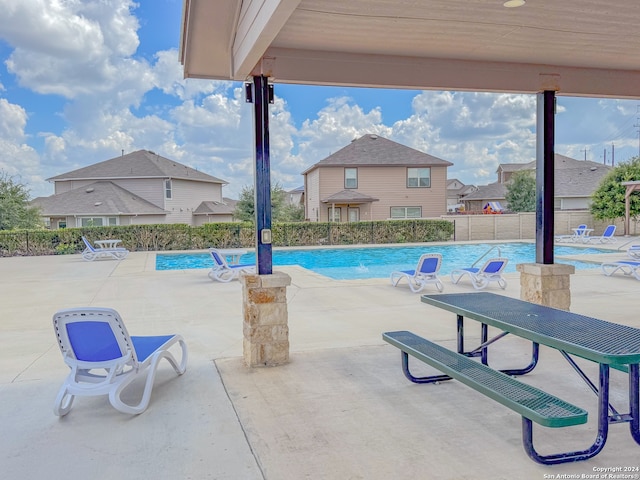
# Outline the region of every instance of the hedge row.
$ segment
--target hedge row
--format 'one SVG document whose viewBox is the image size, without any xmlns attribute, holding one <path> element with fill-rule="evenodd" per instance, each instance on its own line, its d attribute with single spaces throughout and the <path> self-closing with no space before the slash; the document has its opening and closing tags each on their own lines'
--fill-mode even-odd
<svg viewBox="0 0 640 480">
<path fill-rule="evenodd" d="M 115 238 L 122 239 L 122 245 L 132 251 L 155 251 L 203 249 L 214 246 L 221 248 L 245 247 L 250 248 L 255 246 L 255 227 L 249 223 L 210 223 L 196 227 L 180 224 L 164 224 L 74 228 L 55 230 L 34 230 L 0 231 L 0 256 L 19 256 L 81 253 L 85 247 L 80 237 L 85 236 L 91 241 Z M 442 220 L 402 220 L 344 223 L 281 223 L 272 225 L 272 240 L 274 246 L 301 246 L 398 243 L 442 241 L 450 240 L 455 232 L 453 223 Z"/>
</svg>

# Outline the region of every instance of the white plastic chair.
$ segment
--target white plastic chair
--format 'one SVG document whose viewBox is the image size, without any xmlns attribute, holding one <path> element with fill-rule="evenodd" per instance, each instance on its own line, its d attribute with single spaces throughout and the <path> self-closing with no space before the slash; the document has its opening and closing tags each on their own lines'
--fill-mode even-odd
<svg viewBox="0 0 640 480">
<path fill-rule="evenodd" d="M 229 265 L 226 260 L 224 255 L 216 249 L 212 248 L 209 250 L 214 262 L 214 265 L 207 275 L 213 280 L 226 283 L 238 278 L 240 274 L 249 273 L 255 273 L 256 269 L 255 264 L 233 264 Z"/>
<path fill-rule="evenodd" d="M 422 291 L 427 284 L 434 284 L 441 293 L 444 287 L 437 275 L 442 263 L 442 254 L 423 254 L 420 258 L 416 267 L 414 270 L 395 271 L 391 273 L 390 280 L 394 288 L 403 278 L 406 279 L 412 292 L 416 293 Z"/>
<path fill-rule="evenodd" d="M 88 241 L 86 237 L 82 236 L 82 239 L 86 247 L 82 254 L 83 259 L 87 261 L 92 261 L 98 258 L 110 257 L 118 260 L 122 260 L 129 254 L 129 250 L 123 247 L 112 247 L 96 248 Z"/>
<path fill-rule="evenodd" d="M 188 357 L 186 345 L 181 335 L 130 337 L 120 315 L 114 310 L 109 308 L 87 307 L 59 310 L 53 317 L 53 323 L 59 346 L 66 364 L 70 367 L 71 371 L 65 380 L 55 400 L 54 413 L 59 416 L 64 416 L 70 411 L 75 396 L 87 396 L 108 395 L 112 406 L 123 413 L 139 414 L 145 411 L 148 406 L 157 368 L 161 359 L 166 358 L 179 376 L 185 372 Z M 122 393 L 131 382 L 140 377 L 146 378 L 145 385 L 140 402 L 136 405 L 130 405 L 123 402 L 121 398 Z M 179 364 L 169 349 L 178 343 L 182 351 L 182 357 Z"/>
<path fill-rule="evenodd" d="M 452 283 L 457 284 L 463 276 L 468 276 L 474 288 L 478 290 L 483 289 L 488 286 L 490 282 L 497 282 L 501 289 L 505 289 L 507 285 L 506 280 L 502 277 L 502 273 L 508 262 L 507 258 L 496 257 L 488 260 L 481 268 L 471 267 L 453 270 L 450 275 Z"/>
</svg>

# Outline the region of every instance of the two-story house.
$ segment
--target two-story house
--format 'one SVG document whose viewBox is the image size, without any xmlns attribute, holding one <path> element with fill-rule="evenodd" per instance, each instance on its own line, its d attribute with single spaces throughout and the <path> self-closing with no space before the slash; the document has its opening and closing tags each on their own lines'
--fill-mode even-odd
<svg viewBox="0 0 640 480">
<path fill-rule="evenodd" d="M 466 185 L 457 178 L 447 180 L 447 208 L 448 212 L 455 212 L 465 208 L 462 199 L 465 195 L 469 195 L 477 190 L 476 185 Z"/>
<path fill-rule="evenodd" d="M 554 206 L 555 210 L 583 210 L 589 208 L 591 195 L 599 186 L 602 180 L 612 168 L 609 166 L 590 161 L 578 160 L 555 153 L 554 160 Z M 505 200 L 507 189 L 507 184 L 516 171 L 529 171 L 535 176 L 536 160 L 525 164 L 499 164 L 497 171 L 498 182 L 478 187 L 476 191 L 464 196 L 463 200 L 467 211 L 480 212 L 488 202 L 499 202 L 508 207 Z"/>
<path fill-rule="evenodd" d="M 445 214 L 447 210 L 447 169 L 452 163 L 373 134 L 367 134 L 353 141 L 348 145 L 304 171 L 304 193 L 305 215 L 308 220 L 324 222 L 329 221 L 342 222 L 433 217 Z"/>
<path fill-rule="evenodd" d="M 32 204 L 40 207 L 42 215 L 51 228 L 164 223 L 182 223 L 195 226 L 210 222 L 232 221 L 233 208 L 223 201 L 222 188 L 227 182 L 146 150 L 139 150 L 47 179 L 54 183 L 54 194 L 48 197 L 40 197 L 33 200 Z"/>
</svg>

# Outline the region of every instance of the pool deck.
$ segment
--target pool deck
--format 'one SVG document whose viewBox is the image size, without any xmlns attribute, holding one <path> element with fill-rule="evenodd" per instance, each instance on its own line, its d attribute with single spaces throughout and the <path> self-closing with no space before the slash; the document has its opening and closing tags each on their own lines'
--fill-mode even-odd
<svg viewBox="0 0 640 480">
<path fill-rule="evenodd" d="M 451 347 L 455 342 L 455 319 L 451 314 L 426 305 L 405 286 L 392 287 L 387 279 L 336 281 L 296 267 L 277 268 L 292 276 L 288 297 L 291 362 L 282 367 L 247 369 L 242 362 L 242 293 L 240 283 L 212 283 L 205 270 L 155 271 L 155 253 L 133 252 L 123 261 L 84 262 L 79 255 L 17 258 L 0 258 L 1 323 L 0 379 L 2 479 L 245 479 L 385 479 L 396 478 L 483 479 L 541 479 L 560 474 L 594 474 L 597 467 L 640 467 L 640 447 L 632 441 L 627 424 L 611 425 L 607 444 L 601 454 L 589 461 L 552 467 L 539 466 L 527 458 L 521 443 L 520 416 L 455 381 L 434 385 L 413 385 L 402 376 L 399 352 L 381 340 L 381 332 L 407 329 Z M 67 371 L 57 346 L 50 318 L 57 309 L 78 306 L 108 306 L 120 311 L 131 335 L 181 333 L 190 347 L 188 372 L 178 378 L 166 363 L 161 363 L 148 411 L 136 417 L 120 413 L 109 405 L 106 397 L 77 398 L 69 415 L 60 419 L 52 413 L 53 402 Z M 543 348 L 538 369 L 522 379 L 589 410 L 589 424 L 562 429 L 536 428 L 534 439 L 543 453 L 564 448 L 579 451 L 594 442 L 595 398 L 557 352 Z M 597 269 L 579 271 L 571 277 L 572 311 L 640 328 L 638 309 L 639 281 L 620 275 L 606 277 Z M 522 364 L 526 363 L 530 346 L 516 338 L 508 338 L 499 350 Z M 509 273 L 505 292 L 492 285 L 486 290 L 519 298 L 519 273 Z M 445 293 L 474 291 L 467 282 L 455 286 L 444 276 Z M 614 386 L 626 386 L 623 373 L 612 372 Z M 623 411 L 625 398 L 616 391 L 611 400 Z M 624 252 L 613 252 L 598 259 L 624 259 Z M 613 250 L 629 239 L 621 239 Z"/>
</svg>

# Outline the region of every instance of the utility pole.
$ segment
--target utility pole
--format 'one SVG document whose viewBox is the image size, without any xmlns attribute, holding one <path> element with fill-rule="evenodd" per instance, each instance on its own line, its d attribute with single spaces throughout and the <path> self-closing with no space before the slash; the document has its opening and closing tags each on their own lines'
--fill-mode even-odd
<svg viewBox="0 0 640 480">
<path fill-rule="evenodd" d="M 607 163 L 606 159 L 607 153 L 606 148 L 604 148 L 603 155 L 604 153 L 603 160 L 603 164 L 606 165 Z"/>
<path fill-rule="evenodd" d="M 581 152 L 584 152 L 584 158 L 585 162 L 587 160 L 587 156 L 588 148 L 586 148 L 586 146 L 584 150 L 581 150 Z"/>
<path fill-rule="evenodd" d="M 615 165 L 614 155 L 615 147 L 613 143 L 612 144 L 612 167 L 616 166 Z"/>
</svg>

